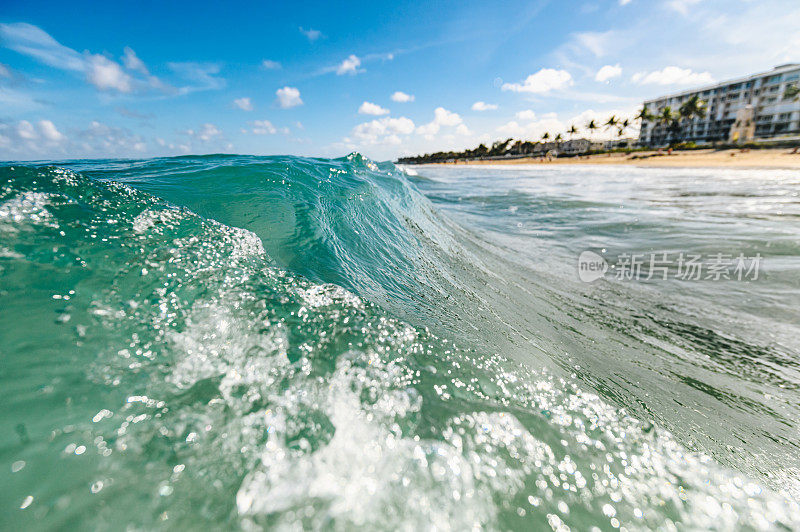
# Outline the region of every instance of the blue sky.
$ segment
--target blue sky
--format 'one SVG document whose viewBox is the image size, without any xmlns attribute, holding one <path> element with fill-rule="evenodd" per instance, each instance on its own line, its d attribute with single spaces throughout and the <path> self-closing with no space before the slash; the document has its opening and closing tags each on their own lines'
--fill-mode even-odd
<svg viewBox="0 0 800 532">
<path fill-rule="evenodd" d="M 563 132 L 573 123 L 582 126 L 591 118 L 633 114 L 643 99 L 676 90 L 768 69 L 780 63 L 800 62 L 800 5 L 794 0 L 600 0 L 517 2 L 400 2 L 389 5 L 354 1 L 343 7 L 326 2 L 272 4 L 201 2 L 51 2 L 4 0 L 0 13 L 0 160 L 98 157 L 143 157 L 216 152 L 340 156 L 356 150 L 378 160 L 443 149 L 459 149 L 502 138 L 538 139 L 544 131 Z"/>
</svg>

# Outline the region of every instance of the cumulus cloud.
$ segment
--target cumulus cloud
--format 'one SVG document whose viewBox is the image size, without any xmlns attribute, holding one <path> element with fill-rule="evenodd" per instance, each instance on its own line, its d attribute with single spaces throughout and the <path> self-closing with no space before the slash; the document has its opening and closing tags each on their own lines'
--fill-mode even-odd
<svg viewBox="0 0 800 532">
<path fill-rule="evenodd" d="M 515 116 L 518 120 L 527 121 L 535 121 L 537 116 L 534 111 L 530 110 L 524 110 L 516 113 Z"/>
<path fill-rule="evenodd" d="M 370 102 L 364 101 L 359 108 L 358 111 L 360 114 L 364 114 L 378 116 L 389 114 L 389 110 L 381 107 L 378 105 Z"/>
<path fill-rule="evenodd" d="M 352 136 L 355 140 L 364 145 L 385 144 L 400 144 L 402 140 L 399 135 L 408 135 L 414 132 L 415 126 L 412 120 L 406 117 L 394 118 L 386 117 L 357 125 L 352 132 Z M 351 139 L 344 139 L 349 143 Z"/>
<path fill-rule="evenodd" d="M 309 41 L 313 42 L 317 40 L 323 36 L 321 31 L 313 29 L 304 29 L 303 27 L 299 27 L 299 30 Z"/>
<path fill-rule="evenodd" d="M 395 91 L 391 96 L 391 100 L 395 102 L 402 103 L 413 102 L 415 98 L 414 95 L 407 94 L 401 91 Z"/>
<path fill-rule="evenodd" d="M 41 120 L 38 124 L 40 132 L 45 139 L 54 142 L 59 142 L 64 139 L 64 135 L 60 132 L 58 130 L 52 121 L 48 120 Z"/>
<path fill-rule="evenodd" d="M 525 140 L 539 140 L 545 132 L 549 133 L 552 140 L 559 132 L 568 139 L 567 131 L 570 125 L 574 125 L 580 130 L 578 137 L 590 138 L 599 141 L 618 137 L 616 129 L 609 129 L 602 126 L 606 120 L 613 115 L 620 119 L 632 119 L 638 109 L 634 108 L 628 109 L 615 109 L 599 112 L 590 109 L 573 116 L 566 120 L 556 113 L 549 113 L 539 116 L 529 109 L 517 112 L 514 119 L 496 128 L 496 132 L 502 136 Z M 600 127 L 593 132 L 587 131 L 586 126 L 592 119 Z M 630 130 L 629 135 L 635 136 L 635 132 Z"/>
<path fill-rule="evenodd" d="M 670 85 L 695 85 L 713 83 L 713 78 L 709 72 L 695 72 L 687 68 L 686 69 L 675 66 L 667 66 L 664 69 L 650 72 L 640 72 L 633 75 L 631 79 L 634 83 L 645 84 Z"/>
<path fill-rule="evenodd" d="M 17 135 L 22 139 L 29 140 L 33 140 L 39 137 L 38 136 L 33 126 L 28 120 L 23 120 L 18 123 L 17 128 Z"/>
<path fill-rule="evenodd" d="M 146 144 L 142 138 L 129 132 L 128 130 L 107 125 L 97 121 L 92 121 L 87 129 L 75 132 L 71 150 L 79 150 L 89 154 L 97 154 L 119 156 L 126 156 L 143 153 L 146 149 Z"/>
<path fill-rule="evenodd" d="M 286 86 L 279 89 L 276 92 L 279 107 L 286 109 L 304 104 L 300 96 L 300 92 L 297 88 Z"/>
<path fill-rule="evenodd" d="M 250 97 L 242 97 L 240 98 L 234 99 L 233 104 L 240 109 L 246 111 L 253 111 L 253 106 Z"/>
<path fill-rule="evenodd" d="M 450 127 L 462 124 L 462 118 L 456 113 L 449 111 L 442 107 L 437 107 L 434 111 L 434 119 L 428 123 L 418 127 L 416 132 L 430 139 L 439 132 L 442 127 Z"/>
<path fill-rule="evenodd" d="M 252 129 L 252 133 L 258 135 L 274 134 L 278 131 L 269 120 L 256 120 L 252 122 L 253 127 Z"/>
<path fill-rule="evenodd" d="M 614 65 L 605 65 L 599 69 L 595 76 L 595 80 L 599 82 L 604 82 L 621 75 L 622 70 L 619 64 Z"/>
<path fill-rule="evenodd" d="M 211 123 L 206 123 L 201 125 L 199 129 L 196 130 L 190 129 L 185 132 L 190 136 L 203 142 L 208 142 L 221 135 L 221 131 L 217 127 L 217 126 Z"/>
<path fill-rule="evenodd" d="M 536 94 L 543 94 L 551 91 L 568 87 L 573 84 L 572 76 L 567 71 L 544 68 L 537 72 L 528 76 L 523 83 L 504 83 L 501 88 L 505 91 L 522 92 Z"/>
<path fill-rule="evenodd" d="M 0 157 L 41 158 L 45 156 L 63 155 L 67 138 L 58 130 L 53 122 L 49 120 L 41 120 L 34 124 L 26 120 L 21 120 L 15 124 L 10 122 L 0 121 Z"/>
<path fill-rule="evenodd" d="M 281 63 L 276 61 L 266 59 L 262 61 L 261 66 L 264 69 L 269 70 L 273 70 L 282 68 L 282 67 Z"/>
<path fill-rule="evenodd" d="M 476 101 L 471 107 L 472 110 L 477 111 L 487 111 L 499 109 L 497 104 L 489 104 L 482 101 Z"/>
<path fill-rule="evenodd" d="M 337 75 L 351 74 L 355 74 L 361 72 L 359 68 L 361 64 L 361 61 L 356 55 L 352 54 L 336 67 L 336 71 Z"/>
<path fill-rule="evenodd" d="M 529 140 L 538 140 L 544 132 L 549 132 L 551 136 L 560 131 L 565 129 L 563 122 L 558 119 L 556 113 L 547 113 L 539 119 L 533 111 L 527 110 L 516 114 L 516 119 L 508 122 L 496 128 L 496 131 L 505 137 Z"/>
<path fill-rule="evenodd" d="M 141 137 L 121 128 L 111 127 L 96 121 L 91 122 L 86 129 L 72 129 L 68 135 L 61 132 L 53 122 L 45 119 L 34 123 L 24 120 L 14 123 L 0 121 L 0 146 L 3 156 L 31 159 L 51 158 L 67 156 L 74 157 L 84 156 L 89 157 L 124 157 L 140 155 L 146 151 L 147 144 Z"/>
</svg>

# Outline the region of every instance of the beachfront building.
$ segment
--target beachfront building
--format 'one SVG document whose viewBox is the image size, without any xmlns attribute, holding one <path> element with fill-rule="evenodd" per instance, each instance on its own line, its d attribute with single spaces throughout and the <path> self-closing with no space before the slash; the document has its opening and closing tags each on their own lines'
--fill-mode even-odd
<svg viewBox="0 0 800 532">
<path fill-rule="evenodd" d="M 605 141 L 603 144 L 603 150 L 626 149 L 631 149 L 637 146 L 637 139 L 633 138 L 622 138 L 620 139 L 616 139 Z"/>
<path fill-rule="evenodd" d="M 754 141 L 784 137 L 797 137 L 800 133 L 800 100 L 793 90 L 800 82 L 800 64 L 787 64 L 776 67 L 772 70 L 696 89 L 669 95 L 643 102 L 651 114 L 657 117 L 667 105 L 677 115 L 682 104 L 696 94 L 706 105 L 706 116 L 680 120 L 672 124 L 664 123 L 657 118 L 643 121 L 640 130 L 639 145 L 663 146 L 676 141 L 693 141 L 698 143 Z"/>
<path fill-rule="evenodd" d="M 583 138 L 579 139 L 572 139 L 561 143 L 558 147 L 558 152 L 567 155 L 578 155 L 593 151 L 603 150 L 603 143 L 596 142 Z"/>
</svg>

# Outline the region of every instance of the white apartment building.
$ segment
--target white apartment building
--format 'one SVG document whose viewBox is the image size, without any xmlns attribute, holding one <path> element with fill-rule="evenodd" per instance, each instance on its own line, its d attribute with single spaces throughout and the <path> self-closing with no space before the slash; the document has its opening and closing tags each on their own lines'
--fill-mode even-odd
<svg viewBox="0 0 800 532">
<path fill-rule="evenodd" d="M 668 105 L 677 116 L 680 106 L 695 94 L 706 103 L 706 117 L 681 121 L 679 130 L 672 129 L 656 120 L 642 122 L 639 139 L 639 145 L 662 146 L 673 141 L 694 141 L 700 143 L 720 141 L 733 142 L 796 136 L 800 134 L 800 101 L 786 93 L 787 87 L 800 84 L 800 64 L 785 64 L 768 71 L 701 88 L 669 95 L 644 102 L 651 114 L 657 115 Z"/>
</svg>

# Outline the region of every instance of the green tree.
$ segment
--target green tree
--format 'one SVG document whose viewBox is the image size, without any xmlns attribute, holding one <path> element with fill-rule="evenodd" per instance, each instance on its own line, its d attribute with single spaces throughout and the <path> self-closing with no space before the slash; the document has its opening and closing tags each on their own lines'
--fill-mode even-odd
<svg viewBox="0 0 800 532">
<path fill-rule="evenodd" d="M 572 125 L 571 125 L 567 132 L 571 140 L 579 131 L 577 128 L 574 124 Z"/>
<path fill-rule="evenodd" d="M 634 119 L 642 122 L 651 121 L 655 118 L 649 110 L 647 105 L 644 105 L 638 113 Z"/>
<path fill-rule="evenodd" d="M 618 126 L 619 120 L 615 115 L 613 115 L 605 122 L 604 127 L 605 125 L 606 129 L 610 129 Z"/>
<path fill-rule="evenodd" d="M 668 144 L 675 132 L 675 126 L 677 122 L 677 117 L 672 110 L 671 106 L 665 106 L 657 117 L 657 121 L 660 125 L 664 126 L 667 132 L 666 140 Z"/>
<path fill-rule="evenodd" d="M 783 98 L 786 100 L 800 100 L 800 87 L 797 83 L 793 83 L 786 86 L 784 90 L 784 94 Z"/>
</svg>

